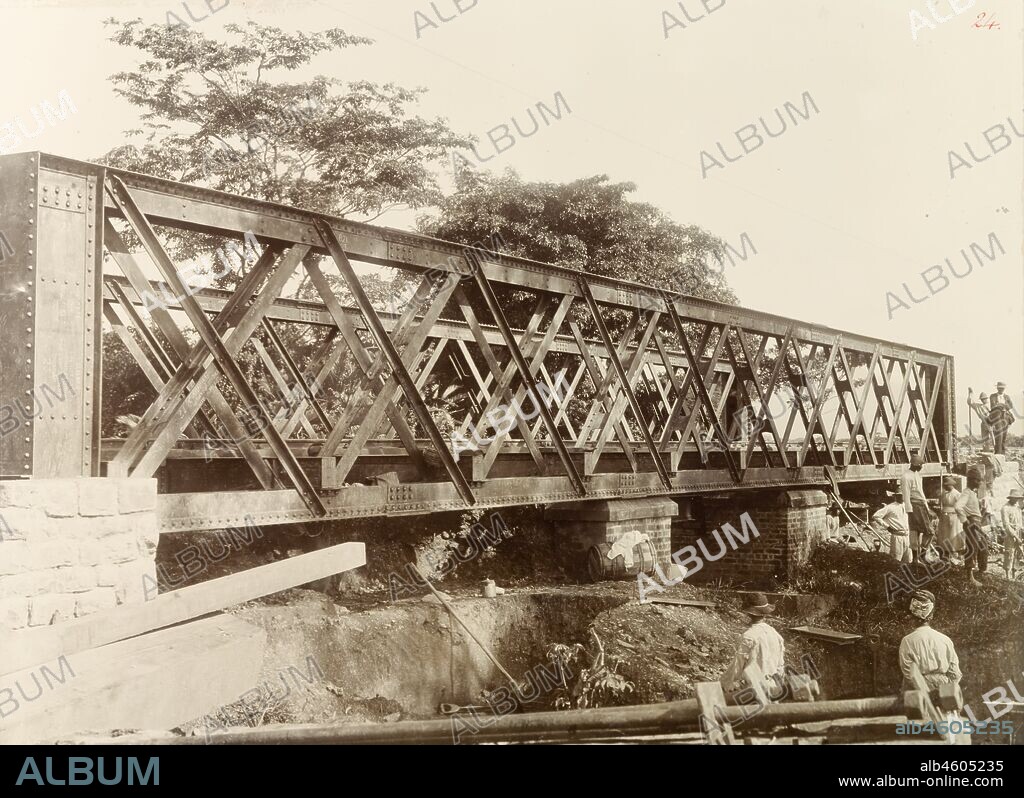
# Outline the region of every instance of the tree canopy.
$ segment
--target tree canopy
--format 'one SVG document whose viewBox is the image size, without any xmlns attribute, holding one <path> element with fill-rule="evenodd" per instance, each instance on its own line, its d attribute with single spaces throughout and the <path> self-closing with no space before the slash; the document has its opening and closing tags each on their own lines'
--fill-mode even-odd
<svg viewBox="0 0 1024 798">
<path fill-rule="evenodd" d="M 441 200 L 434 169 L 447 160 L 452 150 L 467 146 L 470 139 L 454 133 L 443 119 L 424 119 L 411 111 L 425 90 L 359 80 L 348 82 L 320 75 L 296 82 L 283 79 L 325 52 L 370 45 L 373 41 L 335 28 L 317 33 L 291 33 L 250 21 L 245 27 L 226 25 L 227 39 L 220 42 L 190 27 L 108 20 L 116 29 L 111 41 L 141 51 L 144 58 L 135 70 L 112 74 L 113 90 L 141 109 L 142 128 L 127 131 L 131 142 L 108 152 L 103 160 L 111 165 L 336 215 L 356 214 L 370 219 L 396 207 L 423 208 Z"/>
<path fill-rule="evenodd" d="M 424 216 L 418 220 L 420 230 L 431 236 L 467 244 L 500 236 L 512 254 L 600 275 L 630 280 L 703 298 L 733 303 L 737 300 L 718 268 L 710 265 L 717 256 L 719 263 L 725 254 L 725 242 L 696 225 L 681 225 L 652 205 L 631 199 L 637 185 L 627 182 L 611 183 L 607 175 L 597 175 L 564 183 L 523 181 L 514 171 L 493 175 L 465 169 L 458 172 L 456 190 L 441 201 L 438 214 Z"/>
</svg>

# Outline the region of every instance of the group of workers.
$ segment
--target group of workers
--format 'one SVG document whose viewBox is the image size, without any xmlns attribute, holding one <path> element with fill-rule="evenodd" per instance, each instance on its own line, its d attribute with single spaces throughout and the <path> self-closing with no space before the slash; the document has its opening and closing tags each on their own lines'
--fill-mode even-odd
<svg viewBox="0 0 1024 798">
<path fill-rule="evenodd" d="M 990 395 L 983 392 L 979 395 L 978 400 L 974 401 L 970 393 L 968 397 L 968 403 L 980 420 L 984 448 L 990 447 L 995 454 L 1005 454 L 1005 444 L 1007 432 L 1013 424 L 1015 415 L 1011 398 L 1005 393 L 1006 383 L 999 381 L 996 386 L 996 392 Z"/>
<path fill-rule="evenodd" d="M 721 679 L 724 692 L 734 698 L 749 687 L 743 675 L 750 665 L 757 665 L 764 679 L 763 692 L 771 698 L 785 694 L 785 643 L 783 637 L 769 622 L 775 608 L 762 592 L 747 595 L 743 611 L 749 617 L 749 625 L 741 635 L 733 661 Z M 937 703 L 937 692 L 942 684 L 958 684 L 962 677 L 958 658 L 952 639 L 930 626 L 936 603 L 935 594 L 926 590 L 916 590 L 911 597 L 908 608 L 914 628 L 902 638 L 898 651 L 898 659 L 903 678 L 902 690 L 916 689 L 911 680 L 912 669 L 915 664 Z"/>
<path fill-rule="evenodd" d="M 929 547 L 934 542 L 940 558 L 952 565 L 954 556 L 963 557 L 966 577 L 974 584 L 980 584 L 980 576 L 987 571 L 990 545 L 985 529 L 993 514 L 981 473 L 973 469 L 968 472 L 965 489 L 960 492 L 958 477 L 943 477 L 938 516 L 930 507 L 924 493 L 921 479 L 922 459 L 914 454 L 909 467 L 900 478 L 899 490 L 886 490 L 887 501 L 872 515 L 871 524 L 876 531 L 889 533 L 890 539 L 890 555 L 900 563 L 923 564 Z M 1007 578 L 1015 579 L 1019 569 L 1024 569 L 1024 527 L 1021 510 L 1024 491 L 1012 489 L 999 515 L 1002 531 L 1003 563 Z"/>
<path fill-rule="evenodd" d="M 980 585 L 979 576 L 987 571 L 989 542 L 983 528 L 989 508 L 982 475 L 974 469 L 968 472 L 966 488 L 960 492 L 958 478 L 944 477 L 938 515 L 929 506 L 922 484 L 923 459 L 916 453 L 898 483 L 886 492 L 887 502 L 870 518 L 873 527 L 890 535 L 890 555 L 903 564 L 923 563 L 929 546 L 934 542 L 942 560 L 948 562 L 962 554 L 967 578 Z M 771 697 L 784 693 L 785 671 L 785 644 L 782 635 L 768 622 L 775 610 L 762 592 L 748 595 L 743 611 L 751 621 L 739 639 L 733 661 L 720 680 L 726 695 L 735 697 L 749 686 L 744 675 L 750 665 L 757 665 L 765 681 L 765 692 Z M 930 626 L 936 603 L 935 595 L 929 590 L 915 590 L 907 607 L 915 627 L 902 640 L 897 653 L 906 691 L 914 688 L 909 679 L 916 664 L 930 691 L 937 692 L 942 684 L 959 684 L 962 675 L 952 639 Z M 1021 506 L 1024 501 L 1024 490 L 1012 489 L 1000 514 L 1003 532 L 1004 561 L 1007 577 L 1013 579 L 1024 565 L 1024 525 Z"/>
</svg>

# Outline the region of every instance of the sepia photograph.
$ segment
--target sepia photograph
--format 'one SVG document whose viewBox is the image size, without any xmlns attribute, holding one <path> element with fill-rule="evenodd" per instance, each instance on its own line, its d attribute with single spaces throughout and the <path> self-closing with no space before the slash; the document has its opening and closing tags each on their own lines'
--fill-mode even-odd
<svg viewBox="0 0 1024 798">
<path fill-rule="evenodd" d="M 396 777 L 441 764 L 429 751 L 513 746 L 530 759 L 629 747 L 633 767 L 679 768 L 678 746 L 700 746 L 710 780 L 798 769 L 808 790 L 1020 787 L 1008 749 L 1024 740 L 1024 6 L 1008 0 L 637 0 L 388 0 L 0 0 L 0 705 L 1 789 L 64 786 L 194 789 L 198 772 L 212 789 L 285 789 L 296 767 L 312 785 L 339 776 L 334 746 L 400 746 L 415 757 Z"/>
</svg>

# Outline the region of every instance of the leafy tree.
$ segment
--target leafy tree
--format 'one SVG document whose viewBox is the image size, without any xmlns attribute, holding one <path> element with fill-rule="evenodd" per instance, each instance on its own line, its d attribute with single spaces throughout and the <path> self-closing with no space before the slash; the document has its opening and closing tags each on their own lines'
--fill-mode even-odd
<svg viewBox="0 0 1024 798">
<path fill-rule="evenodd" d="M 143 140 L 110 150 L 103 160 L 112 165 L 336 215 L 357 214 L 371 219 L 394 207 L 423 207 L 436 203 L 441 195 L 431 168 L 445 161 L 452 149 L 468 146 L 468 138 L 455 134 L 443 119 L 427 120 L 409 113 L 425 90 L 361 81 L 346 82 L 320 75 L 298 83 L 275 78 L 281 71 L 294 72 L 324 52 L 368 45 L 373 42 L 336 28 L 318 33 L 291 33 L 250 21 L 245 28 L 227 24 L 228 41 L 217 41 L 189 27 L 109 21 L 118 27 L 111 41 L 140 50 L 146 57 L 136 69 L 111 76 L 116 92 L 143 110 L 143 128 L 127 132 L 130 137 Z"/>
<path fill-rule="evenodd" d="M 725 242 L 696 225 L 678 225 L 657 207 L 630 199 L 637 186 L 632 183 L 611 183 L 605 174 L 563 183 L 524 181 L 511 169 L 498 176 L 461 169 L 457 176 L 457 190 L 441 202 L 439 214 L 418 219 L 420 229 L 431 236 L 467 244 L 500 235 L 512 254 L 573 269 L 674 290 L 691 295 L 735 304 L 736 300 L 719 269 L 709 264 L 725 255 Z"/>
<path fill-rule="evenodd" d="M 111 20 L 113 42 L 139 51 L 142 59 L 135 69 L 110 76 L 115 91 L 141 110 L 141 128 L 125 131 L 129 141 L 96 159 L 113 166 L 339 216 L 351 215 L 371 221 L 388 210 L 401 207 L 421 208 L 437 203 L 442 198 L 433 170 L 448 159 L 452 150 L 468 146 L 468 139 L 453 132 L 444 120 L 421 118 L 413 110 L 424 90 L 360 80 L 348 82 L 320 75 L 304 80 L 287 80 L 288 74 L 307 66 L 320 54 L 370 45 L 372 41 L 335 28 L 317 33 L 291 33 L 250 21 L 245 27 L 228 24 L 223 42 L 190 27 Z M 199 261 L 198 275 L 208 274 L 215 265 L 212 252 L 224 242 L 195 232 L 165 230 L 167 246 L 180 265 L 189 260 Z M 151 390 L 137 369 L 123 368 L 128 354 L 120 346 L 107 345 L 108 364 L 134 375 L 120 394 L 136 400 L 108 405 L 109 417 L 138 410 L 139 397 Z M 298 360 L 321 344 L 324 332 L 287 329 L 286 340 Z M 404 285 L 403 278 L 386 273 L 365 276 L 366 293 L 379 300 Z M 226 288 L 239 279 L 249 264 L 236 255 L 235 268 L 209 281 Z M 348 301 L 346 288 L 330 269 L 324 270 L 343 303 Z M 304 279 L 292 289 L 297 296 L 315 299 L 313 289 Z M 350 363 L 337 370 L 347 374 Z"/>
</svg>

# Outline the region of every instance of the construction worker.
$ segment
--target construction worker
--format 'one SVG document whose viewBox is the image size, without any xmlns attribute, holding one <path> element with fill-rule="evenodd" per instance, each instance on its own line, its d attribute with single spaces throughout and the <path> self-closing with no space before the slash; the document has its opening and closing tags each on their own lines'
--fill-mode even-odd
<svg viewBox="0 0 1024 798">
<path fill-rule="evenodd" d="M 900 483 L 904 507 L 908 515 L 909 527 L 909 541 L 914 563 L 923 563 L 925 554 L 931 542 L 933 525 L 935 518 L 925 498 L 921 473 L 923 466 L 923 458 L 916 452 L 911 457 L 909 466 L 901 476 Z"/>
<path fill-rule="evenodd" d="M 743 611 L 750 619 L 750 625 L 741 635 L 733 661 L 721 679 L 724 692 L 733 696 L 748 687 L 743 676 L 744 670 L 751 665 L 757 665 L 763 675 L 765 692 L 770 696 L 780 696 L 784 689 L 785 648 L 782 636 L 766 621 L 773 614 L 775 607 L 768 603 L 765 593 L 756 592 L 746 596 Z"/>
<path fill-rule="evenodd" d="M 991 451 L 994 447 L 994 439 L 992 435 L 991 427 L 988 422 L 988 417 L 990 412 L 989 395 L 983 392 L 979 394 L 978 402 L 972 401 L 969 394 L 968 402 L 971 407 L 980 420 L 981 425 L 982 451 Z"/>
<path fill-rule="evenodd" d="M 1005 441 L 1007 432 L 1014 422 L 1013 403 L 1005 392 L 1006 385 L 1003 381 L 996 384 L 997 392 L 989 397 L 990 409 L 988 420 L 994 440 L 994 454 L 1005 454 Z"/>
<path fill-rule="evenodd" d="M 1004 553 L 1004 568 L 1008 579 L 1016 579 L 1016 566 L 1019 561 L 1024 566 L 1024 552 L 1021 548 L 1024 531 L 1024 519 L 1022 519 L 1021 502 L 1024 498 L 1024 491 L 1017 489 L 1012 489 L 1008 495 L 1007 500 L 1001 511 L 1001 518 L 1004 535 L 1003 539 Z"/>
<path fill-rule="evenodd" d="M 963 492 L 956 506 L 963 521 L 966 540 L 966 549 L 965 566 L 969 580 L 976 585 L 982 584 L 974 574 L 975 566 L 979 575 L 987 571 L 988 553 L 988 542 L 982 527 L 983 521 L 980 492 L 981 476 L 976 470 L 970 469 L 967 476 L 967 487 Z"/>
<path fill-rule="evenodd" d="M 890 537 L 889 554 L 899 563 L 911 563 L 911 555 L 909 541 L 909 527 L 907 514 L 902 499 L 902 493 L 890 490 L 885 491 L 886 503 L 872 515 L 871 526 L 878 532 L 887 532 Z"/>
<path fill-rule="evenodd" d="M 948 476 L 943 478 L 942 483 L 943 491 L 940 496 L 940 508 L 937 538 L 937 546 L 941 558 L 945 561 L 949 560 L 954 553 L 963 552 L 965 547 L 964 540 L 963 524 L 965 517 L 963 509 L 958 507 L 962 495 L 957 489 L 958 482 L 956 478 Z"/>
<path fill-rule="evenodd" d="M 900 644 L 898 657 L 903 679 L 903 691 L 914 690 L 916 686 L 911 678 L 912 668 L 916 665 L 929 692 L 932 703 L 938 707 L 940 700 L 938 692 L 942 685 L 960 683 L 962 674 L 953 642 L 949 637 L 931 627 L 930 622 L 935 606 L 935 595 L 926 589 L 913 592 L 908 610 L 918 626 L 903 638 Z M 952 730 L 953 722 L 960 718 L 956 711 L 945 712 L 946 731 L 939 729 L 939 733 L 947 744 L 957 743 L 958 733 Z"/>
<path fill-rule="evenodd" d="M 911 665 L 917 665 L 929 689 L 935 692 L 941 684 L 959 683 L 962 675 L 952 639 L 931 627 L 930 620 L 935 608 L 935 595 L 928 590 L 917 590 L 912 595 L 908 611 L 919 625 L 902 639 L 899 648 L 899 664 L 904 677 L 903 690 L 915 689 L 910 681 Z"/>
</svg>

